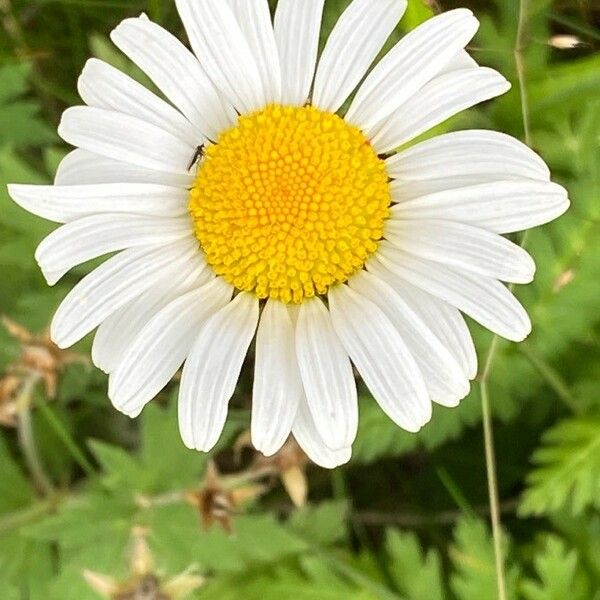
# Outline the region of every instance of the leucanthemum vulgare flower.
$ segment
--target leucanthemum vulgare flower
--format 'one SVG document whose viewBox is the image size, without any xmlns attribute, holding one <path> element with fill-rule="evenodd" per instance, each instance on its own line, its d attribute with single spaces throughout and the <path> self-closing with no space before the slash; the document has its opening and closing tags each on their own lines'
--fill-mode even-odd
<svg viewBox="0 0 600 600">
<path fill-rule="evenodd" d="M 40 244 L 36 256 L 50 285 L 79 263 L 119 251 L 78 283 L 59 307 L 50 330 L 59 347 L 70 347 L 96 328 L 92 360 L 110 375 L 109 396 L 118 410 L 135 417 L 184 364 L 179 395 L 179 424 L 185 445 L 207 452 L 218 441 L 247 351 L 256 336 L 251 430 L 254 447 L 268 455 L 277 451 L 291 433 L 314 462 L 330 467 L 346 462 L 357 430 L 358 410 L 353 364 L 383 410 L 402 428 L 415 433 L 430 420 L 433 402 L 452 408 L 466 395 L 477 369 L 475 350 L 461 311 L 507 340 L 523 340 L 531 330 L 529 316 L 503 283 L 527 283 L 533 279 L 534 262 L 525 251 L 501 235 L 544 224 L 563 213 L 569 204 L 565 190 L 551 181 L 545 162 L 523 144 L 507 135 L 485 130 L 452 132 L 406 148 L 411 140 L 460 111 L 508 91 L 509 83 L 494 70 L 479 66 L 464 50 L 479 26 L 471 11 L 460 9 L 436 16 L 407 35 L 369 70 L 405 10 L 406 0 L 354 0 L 337 22 L 319 58 L 317 49 L 324 0 L 279 0 L 273 24 L 266 0 L 177 0 L 177 6 L 195 56 L 173 36 L 145 16 L 125 20 L 112 32 L 112 41 L 155 83 L 164 100 L 103 61 L 89 60 L 78 83 L 85 106 L 67 109 L 58 130 L 64 140 L 77 147 L 60 165 L 54 186 L 10 186 L 12 198 L 30 212 L 63 225 Z M 341 110 L 358 86 L 346 112 Z"/>
</svg>

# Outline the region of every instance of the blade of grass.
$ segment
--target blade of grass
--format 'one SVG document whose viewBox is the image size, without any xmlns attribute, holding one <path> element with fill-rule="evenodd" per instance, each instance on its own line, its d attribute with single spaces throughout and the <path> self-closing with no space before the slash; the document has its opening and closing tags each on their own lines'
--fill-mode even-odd
<svg viewBox="0 0 600 600">
<path fill-rule="evenodd" d="M 75 441 L 51 408 L 46 402 L 40 402 L 38 406 L 41 413 L 58 438 L 62 441 L 74 460 L 88 476 L 94 475 L 95 471 L 93 466 L 78 446 Z"/>
</svg>

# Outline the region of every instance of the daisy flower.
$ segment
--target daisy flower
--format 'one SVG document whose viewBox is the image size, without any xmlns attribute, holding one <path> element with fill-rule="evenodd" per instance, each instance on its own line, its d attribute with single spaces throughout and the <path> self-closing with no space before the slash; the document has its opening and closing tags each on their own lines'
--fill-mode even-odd
<svg viewBox="0 0 600 600">
<path fill-rule="evenodd" d="M 110 253 L 114 254 L 75 286 L 59 307 L 51 327 L 52 338 L 60 348 L 69 347 L 97 328 L 92 351 L 94 363 L 109 374 L 109 397 L 124 414 L 136 417 L 184 364 L 179 394 L 179 425 L 184 444 L 206 452 L 218 441 L 247 352 L 255 338 L 251 433 L 254 446 L 266 455 L 276 453 L 291 433 L 314 462 L 330 468 L 349 460 L 359 418 L 354 366 L 381 407 L 401 428 L 415 433 L 431 419 L 432 402 L 451 407 L 467 395 L 477 369 L 476 353 L 462 312 L 505 339 L 522 341 L 532 329 L 527 313 L 503 283 L 528 283 L 534 276 L 534 261 L 523 249 L 501 236 L 552 221 L 568 208 L 567 192 L 552 181 L 544 162 L 522 143 L 504 134 L 483 130 L 454 132 L 409 146 L 410 141 L 462 110 L 506 92 L 510 84 L 496 71 L 480 66 L 464 51 L 479 26 L 471 11 L 460 8 L 435 17 L 406 35 L 373 67 L 373 63 L 406 9 L 406 0 L 354 0 L 338 20 L 319 58 L 318 47 L 324 0 L 279 0 L 272 22 L 267 0 L 176 0 L 192 50 L 145 16 L 124 20 L 110 35 L 116 46 L 152 80 L 160 96 L 102 61 L 90 59 L 78 83 L 85 106 L 66 109 L 59 128 L 60 137 L 76 148 L 61 163 L 53 186 L 10 185 L 11 197 L 29 212 L 62 225 L 41 243 L 35 255 L 50 285 L 75 266 Z"/>
</svg>

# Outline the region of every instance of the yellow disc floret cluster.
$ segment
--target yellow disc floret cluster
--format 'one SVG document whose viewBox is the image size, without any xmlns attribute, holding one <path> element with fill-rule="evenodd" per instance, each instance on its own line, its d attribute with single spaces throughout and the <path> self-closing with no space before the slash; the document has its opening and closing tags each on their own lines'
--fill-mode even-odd
<svg viewBox="0 0 600 600">
<path fill-rule="evenodd" d="M 217 143 L 207 148 L 190 193 L 189 208 L 194 220 L 196 235 L 212 269 L 238 289 L 254 293 L 259 297 L 297 303 L 319 294 L 325 294 L 332 285 L 347 281 L 377 248 L 389 210 L 391 198 L 385 165 L 362 133 L 339 117 L 312 107 L 293 107 L 272 105 L 259 112 L 240 117 L 237 125 L 220 136 Z"/>
</svg>

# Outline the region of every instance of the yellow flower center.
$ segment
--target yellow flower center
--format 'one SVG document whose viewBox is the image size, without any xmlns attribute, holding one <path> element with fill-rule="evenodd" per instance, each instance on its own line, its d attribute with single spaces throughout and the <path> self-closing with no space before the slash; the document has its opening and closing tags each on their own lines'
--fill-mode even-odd
<svg viewBox="0 0 600 600">
<path fill-rule="evenodd" d="M 391 195 L 385 166 L 361 131 L 337 116 L 314 108 L 271 105 L 261 111 L 240 117 L 237 125 L 221 134 L 216 144 L 207 148 L 190 193 L 189 208 L 195 223 L 195 233 L 212 269 L 238 289 L 255 293 L 258 297 L 298 303 L 317 294 L 325 294 L 331 286 L 348 280 L 377 248 L 390 207 Z"/>
</svg>

